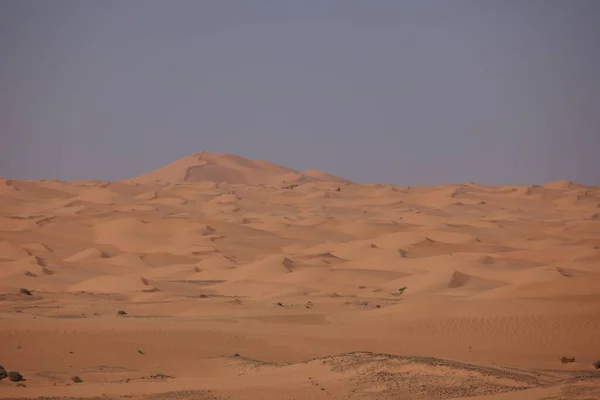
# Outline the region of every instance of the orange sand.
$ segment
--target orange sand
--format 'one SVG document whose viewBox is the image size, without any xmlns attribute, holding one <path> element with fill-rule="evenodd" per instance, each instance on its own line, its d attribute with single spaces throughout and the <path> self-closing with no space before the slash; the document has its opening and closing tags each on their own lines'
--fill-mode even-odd
<svg viewBox="0 0 600 400">
<path fill-rule="evenodd" d="M 0 180 L 0 366 L 23 373 L 25 388 L 5 379 L 0 382 L 0 398 L 50 398 L 164 399 L 600 399 L 600 372 L 592 364 L 600 358 L 600 189 L 560 181 L 532 187 L 497 187 L 472 184 L 420 187 L 358 185 L 318 170 L 299 172 L 269 163 L 223 154 L 198 153 L 136 178 L 111 183 L 94 181 L 77 182 Z M 574 357 L 576 362 L 561 364 L 562 356 Z M 31 295 L 19 293 L 21 287 L 31 290 Z M 79 375 L 81 384 L 70 381 Z"/>
</svg>

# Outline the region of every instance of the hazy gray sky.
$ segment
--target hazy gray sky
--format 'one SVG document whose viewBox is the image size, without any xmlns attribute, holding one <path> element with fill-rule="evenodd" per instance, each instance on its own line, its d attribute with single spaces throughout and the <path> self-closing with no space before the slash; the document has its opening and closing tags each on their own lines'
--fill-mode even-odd
<svg viewBox="0 0 600 400">
<path fill-rule="evenodd" d="M 0 176 L 18 179 L 120 179 L 140 174 L 192 153 L 202 151 L 235 153 L 245 157 L 268 160 L 296 169 L 318 168 L 360 182 L 392 183 L 406 185 L 474 182 L 490 184 L 530 184 L 562 179 L 600 185 L 600 1 L 596 0 L 359 0 L 159 0 L 0 0 Z"/>
</svg>

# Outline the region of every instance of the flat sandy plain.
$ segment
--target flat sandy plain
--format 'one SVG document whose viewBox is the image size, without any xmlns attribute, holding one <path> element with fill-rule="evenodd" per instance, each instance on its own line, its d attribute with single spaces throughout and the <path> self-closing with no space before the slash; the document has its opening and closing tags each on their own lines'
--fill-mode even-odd
<svg viewBox="0 0 600 400">
<path fill-rule="evenodd" d="M 545 399 L 600 399 L 600 371 L 592 364 L 600 358 L 600 189 L 563 181 L 528 187 L 461 184 L 430 187 L 354 184 L 319 171 L 297 172 L 265 162 L 255 162 L 231 155 L 199 153 L 137 178 L 118 182 L 0 181 L 0 364 L 8 371 L 20 371 L 26 380 L 19 385 L 4 378 L 0 383 L 0 398 L 205 399 Z M 562 356 L 575 358 L 574 362 L 561 363 Z"/>
</svg>

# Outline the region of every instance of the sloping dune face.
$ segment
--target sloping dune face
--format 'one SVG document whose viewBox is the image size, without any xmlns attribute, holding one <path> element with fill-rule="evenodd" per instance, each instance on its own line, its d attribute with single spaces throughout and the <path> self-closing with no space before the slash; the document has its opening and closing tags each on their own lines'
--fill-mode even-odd
<svg viewBox="0 0 600 400">
<path fill-rule="evenodd" d="M 26 388 L 0 378 L 0 398 L 26 398 L 243 399 L 585 399 L 600 398 L 600 368 L 593 367 L 600 354 L 600 189 L 563 181 L 528 187 L 498 187 L 464 184 L 430 187 L 358 185 L 318 170 L 299 172 L 264 161 L 252 161 L 237 156 L 199 153 L 123 183 L 0 181 L 0 363 L 6 370 L 19 371 L 25 378 Z"/>
<path fill-rule="evenodd" d="M 256 185 L 260 184 L 275 185 L 311 182 L 327 182 L 350 183 L 346 180 L 319 170 L 310 170 L 303 173 L 269 162 L 258 160 L 251 160 L 232 154 L 217 154 L 201 152 L 180 159 L 166 166 L 130 179 L 132 181 L 142 183 L 170 183 L 193 182 L 209 182 L 235 184 L 249 184 Z"/>
</svg>

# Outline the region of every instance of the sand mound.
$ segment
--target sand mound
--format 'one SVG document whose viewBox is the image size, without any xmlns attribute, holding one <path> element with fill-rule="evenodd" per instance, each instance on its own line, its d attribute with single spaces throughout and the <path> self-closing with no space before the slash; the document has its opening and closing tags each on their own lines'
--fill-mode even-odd
<svg viewBox="0 0 600 400">
<path fill-rule="evenodd" d="M 235 267 L 236 262 L 234 257 L 227 256 L 219 254 L 217 255 L 211 256 L 201 261 L 196 264 L 196 268 L 201 270 L 208 269 L 229 269 Z"/>
<path fill-rule="evenodd" d="M 103 204 L 108 205 L 115 204 L 119 196 L 106 187 L 94 187 L 92 188 L 87 188 L 81 192 L 81 194 L 73 199 L 75 201 L 80 201 L 92 203 Z"/>
<path fill-rule="evenodd" d="M 301 285 L 312 288 L 326 286 L 328 281 L 334 279 L 337 286 L 341 283 L 331 276 L 339 277 L 342 274 L 336 274 L 332 269 L 317 267 L 307 267 L 295 271 L 291 273 L 275 274 L 266 278 L 266 281 L 294 285 Z"/>
<path fill-rule="evenodd" d="M 8 194 L 17 192 L 20 190 L 19 189 L 15 187 L 12 180 L 9 180 L 0 178 L 0 193 L 4 194 Z"/>
<path fill-rule="evenodd" d="M 144 271 L 144 277 L 150 279 L 154 279 L 184 281 L 189 277 L 190 273 L 194 271 L 193 266 L 187 265 L 170 265 L 162 267 L 151 268 Z M 159 288 L 161 288 L 159 283 L 155 281 L 154 286 Z"/>
<path fill-rule="evenodd" d="M 145 192 L 138 195 L 134 197 L 134 199 L 141 200 L 153 200 L 159 197 L 158 192 L 156 191 L 148 191 L 150 192 Z"/>
<path fill-rule="evenodd" d="M 413 295 L 426 294 L 470 295 L 488 291 L 507 285 L 506 282 L 485 278 L 466 273 L 452 268 L 446 268 L 428 272 L 424 272 L 394 280 L 387 283 L 383 286 L 388 290 L 394 291 L 400 288 L 407 287 L 407 294 Z"/>
<path fill-rule="evenodd" d="M 152 200 L 148 200 L 147 203 L 150 204 L 155 205 L 159 205 L 176 206 L 183 205 L 187 203 L 187 200 L 184 199 L 179 197 L 159 197 L 157 198 Z"/>
<path fill-rule="evenodd" d="M 0 271 L 0 300 L 5 293 L 19 293 L 20 288 L 26 288 L 31 291 L 38 292 L 63 292 L 66 288 L 65 283 L 57 279 L 50 273 L 45 272 L 44 268 L 11 263 L 8 265 L 3 265 Z"/>
<path fill-rule="evenodd" d="M 156 245 L 164 240 L 165 234 L 160 232 L 163 228 L 160 226 L 156 226 L 147 221 L 131 217 L 117 218 L 109 221 L 96 224 L 92 227 L 95 235 L 95 243 L 100 244 L 110 244 L 126 251 L 139 251 L 148 248 L 149 243 Z"/>
<path fill-rule="evenodd" d="M 539 299 L 548 298 L 558 299 L 566 297 L 586 297 L 595 296 L 600 299 L 600 277 L 587 277 L 556 279 L 547 281 L 521 284 L 517 284 L 497 289 L 488 293 L 480 297 L 499 298 Z"/>
<path fill-rule="evenodd" d="M 351 260 L 362 259 L 374 256 L 379 248 L 370 240 L 354 240 L 343 243 L 326 243 L 317 245 L 304 250 L 300 253 L 309 255 L 329 253 L 338 258 L 344 260 Z"/>
<path fill-rule="evenodd" d="M 415 270 L 415 263 L 409 262 L 403 257 L 401 252 L 391 249 L 382 249 L 372 248 L 369 246 L 365 246 L 355 252 L 343 252 L 335 251 L 335 254 L 344 256 L 348 258 L 342 262 L 335 265 L 335 269 L 358 269 L 371 270 L 394 271 L 410 272 Z"/>
<path fill-rule="evenodd" d="M 218 231 L 217 230 L 209 225 L 205 224 L 200 224 L 200 225 L 194 228 L 194 232 L 202 236 L 205 236 L 214 234 Z"/>
<path fill-rule="evenodd" d="M 221 187 L 218 183 L 209 181 L 202 181 L 200 182 L 191 182 L 173 183 L 166 186 L 165 191 L 168 192 L 174 192 L 186 196 L 193 196 L 197 195 L 200 189 L 202 194 L 210 194 L 214 195 L 217 193 L 221 193 L 216 190 Z"/>
<path fill-rule="evenodd" d="M 119 213 L 115 213 L 113 218 L 103 218 L 98 222 L 94 220 L 91 224 L 91 229 L 81 232 L 83 227 L 79 225 L 79 235 L 72 229 L 70 224 L 59 231 L 59 226 L 51 226 L 55 232 L 61 235 L 65 233 L 72 234 L 74 240 L 80 239 L 83 234 L 89 234 L 93 241 L 93 244 L 106 246 L 111 245 L 124 252 L 170 252 L 169 249 L 179 247 L 184 248 L 186 252 L 196 244 L 205 245 L 207 240 L 200 235 L 190 234 L 186 231 L 193 231 L 193 224 L 180 219 L 160 218 L 155 217 L 146 219 L 140 218 L 141 213 L 133 213 L 126 217 Z M 148 213 L 144 217 L 149 217 Z"/>
<path fill-rule="evenodd" d="M 160 267 L 169 265 L 180 264 L 188 264 L 193 265 L 197 260 L 195 257 L 186 255 L 175 254 L 168 252 L 160 252 L 156 252 L 148 253 L 140 255 L 141 260 L 146 264 L 153 267 Z"/>
<path fill-rule="evenodd" d="M 239 211 L 238 203 L 240 198 L 235 195 L 231 194 L 224 194 L 216 197 L 210 200 L 203 205 L 202 208 L 203 211 L 208 214 L 223 213 L 229 213 Z"/>
<path fill-rule="evenodd" d="M 138 204 L 140 205 L 124 205 L 119 207 L 115 209 L 115 211 L 124 213 L 143 212 L 148 212 L 155 211 L 158 209 L 154 206 L 150 205 Z"/>
<path fill-rule="evenodd" d="M 451 289 L 462 288 L 468 285 L 472 288 L 487 290 L 498 287 L 504 284 L 501 282 L 494 282 L 490 280 L 481 279 L 481 278 L 466 274 L 459 271 L 455 271 L 452 275 L 449 282 L 448 281 L 447 287 Z"/>
<path fill-rule="evenodd" d="M 466 289 L 472 292 L 481 292 L 491 290 L 508 285 L 503 281 L 488 279 L 483 278 L 479 276 L 470 275 L 459 271 L 454 271 L 451 276 L 446 286 L 450 289 Z"/>
<path fill-rule="evenodd" d="M 306 195 L 305 198 L 309 200 L 316 199 L 327 199 L 336 197 L 333 193 L 325 191 L 317 191 Z"/>
<path fill-rule="evenodd" d="M 542 186 L 532 185 L 534 186 L 520 187 L 513 188 L 512 192 L 509 195 L 513 197 L 527 197 L 539 195 L 545 192 L 545 190 Z"/>
<path fill-rule="evenodd" d="M 325 173 L 319 174 L 313 171 L 308 174 L 304 174 L 294 170 L 271 163 L 263 161 L 250 160 L 233 154 L 213 154 L 205 152 L 200 152 L 177 160 L 161 168 L 130 179 L 138 183 L 148 183 L 161 182 L 166 183 L 189 182 L 208 182 L 235 184 L 279 184 L 283 182 L 329 181 L 331 180 L 345 182 L 339 178 Z"/>
<path fill-rule="evenodd" d="M 387 234 L 409 230 L 405 225 L 395 222 L 360 221 L 353 221 L 351 222 L 332 224 L 328 224 L 327 228 L 336 231 L 345 233 L 354 237 L 362 239 L 367 238 L 378 237 Z"/>
<path fill-rule="evenodd" d="M 210 200 L 208 203 L 217 204 L 226 204 L 235 203 L 239 201 L 240 199 L 237 195 L 233 194 L 223 194 L 221 195 L 216 197 Z"/>
<path fill-rule="evenodd" d="M 568 223 L 560 230 L 565 234 L 580 234 L 589 235 L 593 237 L 598 231 L 598 222 L 595 220 L 581 220 L 579 221 L 572 221 Z"/>
<path fill-rule="evenodd" d="M 87 261 L 104 258 L 108 258 L 107 254 L 101 251 L 96 248 L 88 248 L 77 253 L 65 259 L 64 261 L 69 262 L 74 262 Z"/>
<path fill-rule="evenodd" d="M 534 378 L 522 371 L 512 371 L 497 367 L 485 368 L 481 366 L 430 357 L 405 357 L 388 354 L 376 354 L 368 352 L 354 352 L 327 357 L 311 361 L 306 367 L 306 374 L 324 367 L 338 375 L 329 378 L 328 386 L 332 386 L 336 380 L 340 381 L 341 377 L 351 373 L 357 378 L 352 379 L 352 398 L 361 399 L 396 399 L 398 393 L 405 393 L 407 398 L 438 399 L 462 399 L 473 396 L 478 399 L 491 393 L 500 394 L 506 399 L 517 397 L 507 397 L 524 390 L 536 388 L 542 385 L 542 381 L 550 377 L 545 375 Z M 280 368 L 282 374 L 296 372 L 297 366 Z M 349 385 L 348 381 L 341 385 Z"/>
<path fill-rule="evenodd" d="M 596 209 L 597 211 L 597 205 L 600 201 L 600 197 L 577 193 L 573 193 L 569 192 L 569 193 L 563 196 L 556 198 L 553 202 L 553 207 L 564 208 L 579 208 L 583 210 L 590 211 Z"/>
<path fill-rule="evenodd" d="M 316 169 L 311 169 L 302 171 L 302 175 L 313 178 L 319 181 L 328 182 L 351 183 L 352 182 L 338 176 L 333 175 L 323 171 Z"/>
<path fill-rule="evenodd" d="M 409 275 L 399 271 L 381 270 L 375 268 L 363 269 L 355 268 L 357 269 L 333 267 L 329 272 L 328 280 L 330 284 L 341 285 L 345 285 L 354 288 L 360 289 L 364 286 L 372 288 L 381 286 L 398 279 L 401 279 Z"/>
<path fill-rule="evenodd" d="M 304 296 L 312 292 L 310 289 L 295 285 L 286 285 L 279 283 L 263 282 L 259 282 L 252 280 L 233 280 L 226 282 L 217 284 L 211 287 L 214 291 L 223 296 L 248 297 L 261 301 L 265 300 L 278 299 L 289 297 Z"/>
<path fill-rule="evenodd" d="M 116 256 L 109 258 L 108 261 L 112 264 L 126 267 L 131 268 L 146 268 L 149 266 L 137 254 L 127 253 L 125 254 L 120 254 Z"/>
<path fill-rule="evenodd" d="M 211 256 L 197 263 L 194 267 L 194 273 L 185 278 L 190 281 L 215 280 L 228 280 L 232 278 L 233 271 L 236 267 L 236 262 L 234 258 L 222 255 L 217 255 Z"/>
<path fill-rule="evenodd" d="M 239 266 L 232 275 L 232 280 L 246 280 L 267 281 L 272 277 L 293 272 L 296 268 L 296 264 L 288 258 L 282 255 L 272 255 L 243 266 Z"/>
<path fill-rule="evenodd" d="M 300 185 L 305 183 L 314 181 L 314 178 L 310 177 L 298 172 L 291 172 L 289 173 L 280 175 L 279 177 L 281 180 L 282 187 L 289 187 L 289 185 Z"/>
<path fill-rule="evenodd" d="M 142 232 L 148 228 L 148 222 L 132 217 L 126 217 L 124 218 L 117 218 L 103 223 L 97 224 L 94 228 L 99 239 L 106 237 L 114 236 L 115 234 L 124 235 L 136 235 Z"/>
<path fill-rule="evenodd" d="M 543 188 L 551 189 L 555 189 L 562 190 L 571 189 L 582 188 L 583 186 L 572 182 L 567 180 L 557 180 L 559 181 L 548 182 L 541 186 L 545 187 Z"/>
<path fill-rule="evenodd" d="M 329 266 L 336 265 L 340 263 L 346 261 L 341 258 L 335 255 L 330 252 L 321 252 L 323 253 L 301 254 L 297 254 L 293 257 L 303 263 L 303 264 L 321 266 Z"/>
<path fill-rule="evenodd" d="M 380 248 L 394 248 L 412 246 L 416 245 L 424 248 L 437 246 L 443 243 L 452 244 L 472 244 L 474 236 L 468 233 L 447 231 L 435 231 L 427 229 L 421 229 L 416 231 L 400 232 L 383 235 L 371 241 Z"/>
<path fill-rule="evenodd" d="M 121 276 L 105 275 L 92 278 L 71 286 L 67 289 L 70 292 L 110 293 L 126 293 L 140 291 L 150 291 L 154 289 L 153 287 L 149 285 L 146 279 L 134 274 L 129 274 Z"/>
</svg>

